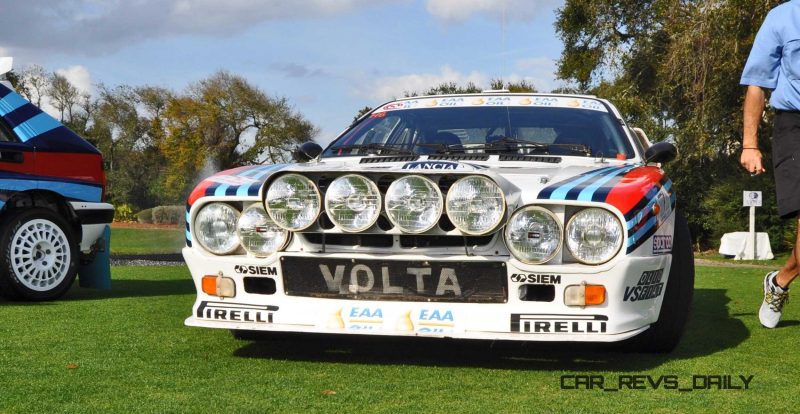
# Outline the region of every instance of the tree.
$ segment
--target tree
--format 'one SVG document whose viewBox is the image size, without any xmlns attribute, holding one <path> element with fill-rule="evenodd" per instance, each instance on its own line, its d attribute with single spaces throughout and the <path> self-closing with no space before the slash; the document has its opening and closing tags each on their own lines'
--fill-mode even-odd
<svg viewBox="0 0 800 414">
<path fill-rule="evenodd" d="M 707 1 L 665 0 L 568 0 L 558 12 L 556 29 L 565 45 L 558 66 L 559 78 L 574 82 L 578 91 L 591 93 L 613 100 L 628 117 L 629 123 L 645 128 L 653 141 L 670 140 L 679 148 L 680 158 L 666 167 L 675 183 L 681 206 L 685 211 L 695 238 L 705 245 L 710 244 L 712 215 L 706 208 L 714 203 L 703 202 L 709 182 L 723 182 L 733 175 L 743 185 L 747 178 L 738 168 L 743 90 L 738 81 L 756 33 L 767 12 L 782 1 L 748 0 Z M 769 137 L 769 125 L 762 125 L 763 137 Z M 769 192 L 772 184 L 770 180 L 762 190 Z M 768 140 L 763 141 L 763 148 L 770 149 Z"/>
<path fill-rule="evenodd" d="M 209 171 L 265 162 L 282 162 L 288 159 L 292 147 L 296 144 L 310 140 L 316 132 L 314 126 L 293 110 L 286 99 L 270 97 L 241 77 L 225 72 L 218 72 L 210 77 L 190 86 L 185 95 L 171 98 L 164 109 L 166 133 L 159 146 L 168 161 L 166 181 L 167 192 L 173 197 L 185 196 L 189 184 L 198 179 L 197 174 L 208 175 Z"/>
<path fill-rule="evenodd" d="M 48 90 L 52 105 L 60 112 L 60 120 L 62 123 L 66 121 L 71 121 L 73 117 L 73 108 L 79 103 L 81 96 L 76 87 L 65 77 L 56 73 L 53 73 L 50 80 L 50 86 Z"/>
<path fill-rule="evenodd" d="M 50 83 L 50 77 L 44 69 L 44 68 L 38 65 L 31 65 L 23 70 L 20 77 L 22 86 L 17 88 L 21 95 L 38 107 L 42 107 L 42 99 L 46 96 Z"/>
</svg>

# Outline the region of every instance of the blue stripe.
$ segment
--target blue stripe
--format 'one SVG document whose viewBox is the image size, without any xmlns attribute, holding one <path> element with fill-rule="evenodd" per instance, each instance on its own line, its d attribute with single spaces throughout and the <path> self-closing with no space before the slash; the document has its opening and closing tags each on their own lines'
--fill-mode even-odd
<svg viewBox="0 0 800 414">
<path fill-rule="evenodd" d="M 191 242 L 192 238 L 191 232 L 187 230 L 185 233 L 186 240 L 189 242 Z"/>
<path fill-rule="evenodd" d="M 52 191 L 71 199 L 92 202 L 101 202 L 102 189 L 96 186 L 54 181 L 46 181 L 10 179 L 0 179 L 0 186 L 3 190 L 18 191 L 24 191 L 36 189 L 43 189 Z"/>
<path fill-rule="evenodd" d="M 597 190 L 599 188 L 611 180 L 621 175 L 625 174 L 629 171 L 635 167 L 633 166 L 629 166 L 620 170 L 619 170 L 597 180 L 592 184 L 583 189 L 578 196 L 576 200 L 583 201 L 591 201 L 594 194 Z"/>
<path fill-rule="evenodd" d="M 62 126 L 60 123 L 45 113 L 37 115 L 25 122 L 14 128 L 14 131 L 23 142 L 25 142 L 43 133 Z"/>
<path fill-rule="evenodd" d="M 549 199 L 566 200 L 567 195 L 569 191 L 578 185 L 587 181 L 597 176 L 607 173 L 611 170 L 618 168 L 616 167 L 605 167 L 607 168 L 600 169 L 579 177 L 569 182 L 562 185 L 554 190 L 550 196 Z"/>
<path fill-rule="evenodd" d="M 228 184 L 221 184 L 216 188 L 214 192 L 214 196 L 218 196 L 218 197 L 227 195 L 225 193 L 229 186 Z"/>
<path fill-rule="evenodd" d="M 236 189 L 236 193 L 235 195 L 240 197 L 244 197 L 249 195 L 249 191 L 250 187 L 254 184 L 247 184 L 249 185 L 244 185 L 240 186 Z"/>
<path fill-rule="evenodd" d="M 39 108 L 34 105 L 30 103 L 26 103 L 26 104 L 5 115 L 4 114 L 4 118 L 12 129 L 37 115 L 41 114 L 42 112 Z"/>
<path fill-rule="evenodd" d="M 0 116 L 4 116 L 29 102 L 17 94 L 12 92 L 5 96 L 4 98 L 0 99 Z"/>
<path fill-rule="evenodd" d="M 643 237 L 646 232 L 652 228 L 657 224 L 657 217 L 651 217 L 644 226 L 638 230 L 635 234 L 629 237 L 627 245 L 630 247 Z"/>
<path fill-rule="evenodd" d="M 1 211 L 5 203 L 5 201 L 0 201 L 0 209 Z"/>
</svg>

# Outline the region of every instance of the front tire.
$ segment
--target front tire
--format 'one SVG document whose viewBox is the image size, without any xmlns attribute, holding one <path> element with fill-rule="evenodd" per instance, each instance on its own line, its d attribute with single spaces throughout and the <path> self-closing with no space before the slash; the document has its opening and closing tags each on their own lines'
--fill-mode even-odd
<svg viewBox="0 0 800 414">
<path fill-rule="evenodd" d="M 76 277 L 78 252 L 73 231 L 63 218 L 52 210 L 41 208 L 31 208 L 11 212 L 4 222 L 0 237 L 0 292 L 9 299 L 39 301 L 53 300 L 63 295 L 70 287 Z"/>
<path fill-rule="evenodd" d="M 681 212 L 676 210 L 675 217 L 672 258 L 669 276 L 666 287 L 658 321 L 651 325 L 646 331 L 634 338 L 633 343 L 634 349 L 641 352 L 662 353 L 671 352 L 678 344 L 682 336 L 689 317 L 694 287 L 695 273 L 691 237 L 686 219 Z"/>
</svg>

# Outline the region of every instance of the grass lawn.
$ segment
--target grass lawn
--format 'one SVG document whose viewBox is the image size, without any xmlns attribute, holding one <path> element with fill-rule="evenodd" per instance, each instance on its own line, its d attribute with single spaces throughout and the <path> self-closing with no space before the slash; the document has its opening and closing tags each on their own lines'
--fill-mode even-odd
<svg viewBox="0 0 800 414">
<path fill-rule="evenodd" d="M 165 253 L 179 253 L 185 243 L 185 233 L 183 228 L 111 228 L 111 254 L 142 254 Z"/>
<path fill-rule="evenodd" d="M 193 301 L 193 289 L 186 267 L 114 267 L 114 289 L 107 291 L 73 289 L 62 301 L 38 304 L 0 303 L 0 412 L 304 412 L 523 412 L 646 411 L 650 413 L 695 412 L 783 412 L 796 410 L 800 388 L 795 377 L 800 367 L 800 357 L 795 351 L 800 335 L 800 304 L 789 303 L 783 322 L 774 330 L 761 329 L 756 314 L 761 298 L 760 282 L 764 270 L 699 266 L 692 319 L 679 349 L 668 355 L 641 355 L 548 344 L 524 347 L 506 344 L 489 348 L 487 343 L 382 339 L 279 337 L 263 342 L 236 341 L 227 331 L 183 327 Z M 559 389 L 561 375 L 605 375 L 608 383 L 628 375 L 675 375 L 682 386 L 692 386 L 692 375 L 732 375 L 736 386 L 739 375 L 754 376 L 749 390 L 623 390 L 616 392 Z"/>
</svg>

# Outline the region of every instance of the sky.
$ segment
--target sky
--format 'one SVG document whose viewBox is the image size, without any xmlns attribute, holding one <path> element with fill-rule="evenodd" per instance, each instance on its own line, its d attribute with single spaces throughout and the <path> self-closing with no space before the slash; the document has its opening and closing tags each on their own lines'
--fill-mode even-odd
<svg viewBox="0 0 800 414">
<path fill-rule="evenodd" d="M 420 92 L 444 82 L 473 83 L 488 88 L 490 79 L 525 80 L 544 92 L 562 85 L 553 74 L 563 47 L 554 30 L 555 14 L 563 0 L 87 0 L 6 0 L 0 4 L 0 56 L 14 56 L 17 71 L 33 63 L 68 77 L 81 91 L 93 93 L 99 83 L 111 86 L 122 84 L 163 86 L 178 91 L 222 69 L 240 75 L 270 95 L 285 98 L 320 130 L 315 140 L 323 145 L 335 138 L 364 106 L 374 107 L 410 91 Z"/>
</svg>

